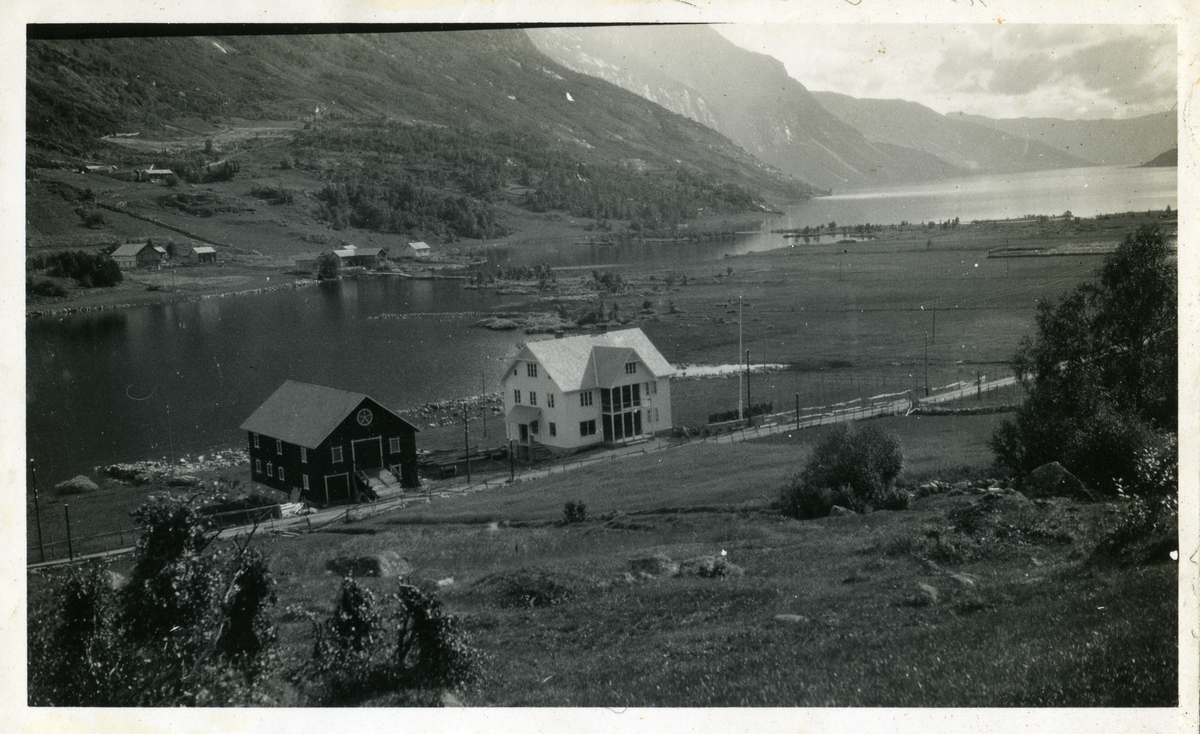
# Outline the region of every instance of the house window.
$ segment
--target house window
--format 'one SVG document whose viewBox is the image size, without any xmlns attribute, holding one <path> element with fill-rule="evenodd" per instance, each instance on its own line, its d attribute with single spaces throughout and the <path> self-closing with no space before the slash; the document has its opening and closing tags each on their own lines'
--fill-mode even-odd
<svg viewBox="0 0 1200 734">
<path fill-rule="evenodd" d="M 302 475 L 302 481 L 303 489 L 306 491 L 310 490 L 309 475 L 305 474 L 306 475 Z"/>
<path fill-rule="evenodd" d="M 547 393 L 547 407 L 554 408 L 554 393 Z"/>
<path fill-rule="evenodd" d="M 516 367 L 514 367 L 513 372 L 513 376 L 517 376 L 518 374 L 518 368 Z"/>
<path fill-rule="evenodd" d="M 255 459 L 255 473 L 262 474 L 262 465 L 261 460 Z"/>
<path fill-rule="evenodd" d="M 256 449 L 260 447 L 259 433 L 252 434 L 253 438 L 253 444 Z"/>
<path fill-rule="evenodd" d="M 654 381 L 649 384 L 649 392 L 653 394 L 657 394 L 657 383 L 658 382 Z"/>
<path fill-rule="evenodd" d="M 548 423 L 549 436 L 557 436 L 556 427 L 556 423 L 552 422 Z"/>
<path fill-rule="evenodd" d="M 635 374 L 637 365 L 636 362 L 625 363 L 625 374 Z"/>
<path fill-rule="evenodd" d="M 521 403 L 521 391 L 518 389 L 514 389 L 514 403 L 519 404 Z"/>
<path fill-rule="evenodd" d="M 285 480 L 285 474 L 284 467 L 280 466 L 278 470 L 278 478 L 281 482 Z"/>
<path fill-rule="evenodd" d="M 400 445 L 400 437 L 391 437 L 389 440 L 389 445 L 390 453 L 400 453 L 401 450 Z"/>
<path fill-rule="evenodd" d="M 536 392 L 530 390 L 529 397 L 529 404 L 533 406 L 537 406 L 537 397 Z"/>
<path fill-rule="evenodd" d="M 282 441 L 278 439 L 277 438 L 276 443 L 277 454 L 280 455 L 282 454 Z"/>
<path fill-rule="evenodd" d="M 591 406 L 593 403 L 592 391 L 588 390 L 580 393 L 580 403 L 581 407 Z"/>
<path fill-rule="evenodd" d="M 266 466 L 266 473 L 268 477 L 273 477 L 273 462 L 268 462 Z"/>
<path fill-rule="evenodd" d="M 301 459 L 302 463 L 307 463 L 307 450 L 305 447 L 301 447 Z"/>
<path fill-rule="evenodd" d="M 537 363 L 527 363 L 527 375 L 530 377 L 538 377 L 537 367 Z"/>
<path fill-rule="evenodd" d="M 339 463 L 343 462 L 343 447 L 339 446 L 334 446 L 336 447 L 332 447 L 332 463 Z"/>
<path fill-rule="evenodd" d="M 580 436 L 588 436 L 596 434 L 596 422 L 593 418 L 592 420 L 584 421 L 580 422 Z"/>
</svg>

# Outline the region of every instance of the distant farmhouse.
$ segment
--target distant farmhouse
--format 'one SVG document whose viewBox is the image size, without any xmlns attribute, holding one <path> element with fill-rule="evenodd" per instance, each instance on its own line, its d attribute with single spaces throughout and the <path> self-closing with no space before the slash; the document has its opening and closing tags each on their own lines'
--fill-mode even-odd
<svg viewBox="0 0 1200 734">
<path fill-rule="evenodd" d="M 552 453 L 574 450 L 601 443 L 617 444 L 644 439 L 672 427 L 670 400 L 670 377 L 675 371 L 641 330 L 635 329 L 526 343 L 509 365 L 502 380 L 507 437 L 525 450 L 520 453 L 530 457 L 534 446 L 546 447 Z"/>
<path fill-rule="evenodd" d="M 188 260 L 197 264 L 212 263 L 216 262 L 217 256 L 215 248 L 211 246 L 192 246 L 187 253 Z"/>
<path fill-rule="evenodd" d="M 421 259 L 428 258 L 431 254 L 431 249 L 429 245 L 423 241 L 409 242 L 404 251 L 404 258 Z"/>
<path fill-rule="evenodd" d="M 398 485 L 411 488 L 418 486 L 415 434 L 419 430 L 366 395 L 288 380 L 280 387 L 239 427 L 248 434 L 252 480 L 288 492 L 298 491 L 305 501 L 323 505 L 371 498 L 378 488 Z"/>
<path fill-rule="evenodd" d="M 339 258 L 343 267 L 379 267 L 387 264 L 388 260 L 387 250 L 383 248 L 360 248 L 350 245 L 342 249 L 334 250 L 333 254 Z"/>
<path fill-rule="evenodd" d="M 168 259 L 168 254 L 165 248 L 147 243 L 133 243 L 119 246 L 110 256 L 121 270 L 130 270 L 140 267 L 147 267 L 156 266 Z"/>
</svg>

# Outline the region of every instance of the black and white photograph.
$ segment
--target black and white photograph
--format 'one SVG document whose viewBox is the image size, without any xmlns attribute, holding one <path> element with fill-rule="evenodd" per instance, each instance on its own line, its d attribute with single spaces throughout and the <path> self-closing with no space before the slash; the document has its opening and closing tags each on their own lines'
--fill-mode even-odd
<svg viewBox="0 0 1200 734">
<path fill-rule="evenodd" d="M 1194 363 L 1187 239 L 1196 216 L 1190 155 L 1191 17 L 1178 7 L 1041 19 L 977 1 L 895 18 L 865 0 L 813 16 L 748 7 L 743 15 L 674 3 L 663 16 L 373 12 L 159 19 L 153 13 L 24 17 L 6 124 L 8 230 L 24 232 L 24 333 L 5 354 L 14 419 L 4 470 L 25 491 L 24 522 L 12 502 L 11 609 L 10 699 L 24 721 L 108 731 L 120 712 L 192 708 L 283 713 L 298 732 L 338 725 L 341 709 L 364 708 L 401 727 L 411 709 L 459 710 L 482 732 L 497 709 L 515 732 L 524 712 L 594 713 L 585 728 L 830 730 L 832 716 L 915 711 L 905 727 L 1001 731 L 985 709 L 1024 714 L 1024 729 L 1185 731 L 1197 715 Z"/>
</svg>

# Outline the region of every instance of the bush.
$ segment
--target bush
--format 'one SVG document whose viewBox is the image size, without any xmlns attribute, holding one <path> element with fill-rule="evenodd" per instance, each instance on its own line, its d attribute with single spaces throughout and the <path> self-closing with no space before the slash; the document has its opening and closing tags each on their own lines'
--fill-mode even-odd
<svg viewBox="0 0 1200 734">
<path fill-rule="evenodd" d="M 587 518 L 587 507 L 585 503 L 581 501 L 567 501 L 564 506 L 564 519 L 566 523 L 577 523 L 584 522 Z"/>
<path fill-rule="evenodd" d="M 834 503 L 829 488 L 821 487 L 814 487 L 806 484 L 800 476 L 796 475 L 790 479 L 781 492 L 780 507 L 784 514 L 801 519 L 814 519 L 828 516 Z"/>
<path fill-rule="evenodd" d="M 892 485 L 903 464 L 903 456 L 896 438 L 875 426 L 868 425 L 855 428 L 847 425 L 839 425 L 818 444 L 802 471 L 790 480 L 781 493 L 780 506 L 785 514 L 804 519 L 827 516 L 833 504 L 861 513 L 874 509 L 906 509 L 910 498 L 907 492 Z"/>
<path fill-rule="evenodd" d="M 48 280 L 40 280 L 26 279 L 26 289 L 28 294 L 33 295 L 47 297 L 64 297 L 68 295 L 67 290 L 55 282 Z"/>
<path fill-rule="evenodd" d="M 264 558 L 249 548 L 249 543 L 213 552 L 210 546 L 216 535 L 191 500 L 157 496 L 133 514 L 144 528 L 135 550 L 134 567 L 123 589 L 114 592 L 108 571 L 98 565 L 81 574 L 73 574 L 52 598 L 50 614 L 30 617 L 29 701 L 41 705 L 171 706 L 184 705 L 217 705 L 249 702 L 268 658 L 267 653 L 275 638 L 274 623 L 267 613 L 275 600 L 274 583 Z"/>
<path fill-rule="evenodd" d="M 358 702 L 376 694 L 406 689 L 453 688 L 469 682 L 479 674 L 483 657 L 468 645 L 466 636 L 435 598 L 408 584 L 400 584 L 398 592 L 378 601 L 373 593 L 350 578 L 345 578 L 334 614 L 318 630 L 311 666 L 316 678 L 325 686 L 324 702 L 339 705 Z"/>
</svg>

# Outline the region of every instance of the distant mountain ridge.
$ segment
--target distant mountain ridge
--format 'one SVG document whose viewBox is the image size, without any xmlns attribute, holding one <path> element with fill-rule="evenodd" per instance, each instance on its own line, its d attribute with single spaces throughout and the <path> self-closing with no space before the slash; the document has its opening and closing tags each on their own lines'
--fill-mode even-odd
<svg viewBox="0 0 1200 734">
<path fill-rule="evenodd" d="M 82 156 L 98 146 L 98 137 L 116 132 L 158 129 L 175 119 L 242 119 L 347 121 L 384 120 L 519 135 L 534 133 L 557 145 L 546 154 L 564 156 L 580 163 L 659 176 L 667 186 L 680 187 L 678 176 L 693 174 L 770 193 L 776 200 L 810 194 L 815 190 L 766 165 L 714 131 L 601 80 L 565 69 L 539 52 L 521 30 L 491 30 L 380 34 L 130 38 L 101 38 L 61 41 L 30 40 L 27 53 L 27 142 L 32 149 Z"/>
<path fill-rule="evenodd" d="M 893 144 L 874 144 L 858 130 L 828 112 L 801 83 L 790 77 L 779 60 L 740 48 L 704 25 L 661 27 L 579 28 L 531 29 L 527 32 L 539 50 L 568 68 L 604 79 L 719 131 L 762 160 L 818 186 L 828 188 L 895 183 L 959 175 L 964 171 L 933 155 Z"/>
<path fill-rule="evenodd" d="M 963 120 L 986 126 L 1047 145 L 1083 159 L 1095 165 L 1137 165 L 1148 161 L 1177 143 L 1177 119 L 1174 110 L 1137 117 L 1117 120 L 1067 120 L 1051 118 L 1012 118 L 998 119 L 961 113 L 952 114 Z"/>
<path fill-rule="evenodd" d="M 869 139 L 917 149 L 939 157 L 967 171 L 981 173 L 1007 173 L 1086 166 L 1090 161 L 1055 148 L 993 127 L 941 114 L 916 102 L 894 99 L 861 99 L 831 92 L 814 92 L 813 96 L 833 114 L 859 130 Z"/>
</svg>

